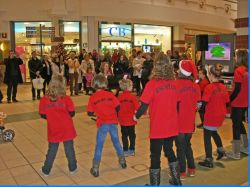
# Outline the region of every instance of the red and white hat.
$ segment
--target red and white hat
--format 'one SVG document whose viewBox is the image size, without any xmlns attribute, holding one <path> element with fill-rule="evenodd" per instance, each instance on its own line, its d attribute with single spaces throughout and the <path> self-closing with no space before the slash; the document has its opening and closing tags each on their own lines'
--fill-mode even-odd
<svg viewBox="0 0 250 187">
<path fill-rule="evenodd" d="M 182 74 L 186 76 L 191 76 L 193 73 L 193 76 L 196 80 L 198 77 L 198 75 L 196 67 L 193 61 L 189 60 L 182 60 L 181 62 L 180 60 L 179 67 L 179 68 Z"/>
</svg>

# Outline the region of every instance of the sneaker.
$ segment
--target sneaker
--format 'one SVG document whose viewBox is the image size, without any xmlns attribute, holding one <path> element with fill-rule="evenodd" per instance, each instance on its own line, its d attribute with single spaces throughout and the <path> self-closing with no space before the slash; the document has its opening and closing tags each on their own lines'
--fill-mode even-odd
<svg viewBox="0 0 250 187">
<path fill-rule="evenodd" d="M 126 157 L 130 156 L 130 152 L 128 151 L 124 151 L 124 156 Z"/>
<path fill-rule="evenodd" d="M 218 151 L 217 149 L 217 156 L 216 160 L 220 160 L 220 159 L 224 157 L 222 156 L 226 156 L 226 155 L 225 151 Z"/>
<path fill-rule="evenodd" d="M 188 168 L 188 176 L 190 177 L 194 177 L 195 175 L 195 169 Z"/>
<path fill-rule="evenodd" d="M 231 151 L 230 152 L 226 152 L 226 154 L 227 158 L 235 160 L 240 160 L 241 158 L 241 157 L 240 153 L 235 153 Z"/>
<path fill-rule="evenodd" d="M 75 170 L 71 171 L 70 172 L 71 175 L 75 175 L 73 174 L 77 173 L 78 169 L 76 168 Z"/>
<path fill-rule="evenodd" d="M 186 172 L 181 172 L 180 174 L 180 178 L 181 180 L 185 180 L 186 176 L 187 178 Z"/>
<path fill-rule="evenodd" d="M 133 150 L 129 150 L 129 155 L 131 156 L 135 156 L 135 151 Z"/>
<path fill-rule="evenodd" d="M 240 150 L 240 152 L 245 154 L 248 155 L 248 147 L 241 147 Z"/>
<path fill-rule="evenodd" d="M 199 125 L 195 126 L 200 129 L 203 129 L 203 124 L 201 124 Z"/>
<path fill-rule="evenodd" d="M 203 167 L 209 168 L 213 168 L 214 166 L 213 165 L 213 161 L 210 159 L 205 159 L 204 161 L 198 162 L 199 165 Z"/>
<path fill-rule="evenodd" d="M 48 177 L 49 175 L 50 174 L 45 174 L 41 168 L 40 170 L 40 174 L 45 177 Z"/>
</svg>

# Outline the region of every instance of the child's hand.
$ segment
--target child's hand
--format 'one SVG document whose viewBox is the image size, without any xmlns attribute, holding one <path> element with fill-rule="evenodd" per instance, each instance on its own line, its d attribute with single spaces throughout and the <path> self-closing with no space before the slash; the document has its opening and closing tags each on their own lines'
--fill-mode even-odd
<svg viewBox="0 0 250 187">
<path fill-rule="evenodd" d="M 134 121 L 138 121 L 138 120 L 134 114 L 133 119 Z"/>
</svg>

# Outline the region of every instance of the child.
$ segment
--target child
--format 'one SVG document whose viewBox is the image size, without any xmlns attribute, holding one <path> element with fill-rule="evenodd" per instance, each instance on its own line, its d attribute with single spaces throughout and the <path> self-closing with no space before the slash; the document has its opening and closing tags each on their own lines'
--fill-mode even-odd
<svg viewBox="0 0 250 187">
<path fill-rule="evenodd" d="M 135 141 L 136 137 L 135 130 L 135 126 L 137 122 L 133 120 L 133 117 L 135 112 L 139 107 L 139 103 L 137 99 L 134 95 L 130 94 L 133 88 L 133 84 L 131 80 L 127 79 L 123 79 L 119 81 L 120 88 L 123 92 L 118 98 L 118 99 L 120 103 L 120 110 L 118 114 L 118 116 L 121 127 L 122 138 L 124 155 L 127 156 L 134 156 L 135 154 Z M 128 138 L 129 136 L 130 146 L 128 146 Z"/>
<path fill-rule="evenodd" d="M 248 53 L 248 49 L 238 49 L 236 52 L 235 60 L 236 64 L 236 68 L 234 71 L 234 77 L 233 81 L 234 81 L 232 94 L 230 95 L 230 99 L 232 112 L 231 119 L 232 117 L 233 129 L 233 140 L 232 151 L 227 153 L 227 157 L 237 160 L 241 158 L 241 153 L 247 154 L 248 156 L 248 143 L 247 130 L 245 129 L 243 121 L 245 116 L 245 111 L 247 110 L 248 104 Z M 242 139 L 243 146 L 241 148 L 240 145 Z"/>
<path fill-rule="evenodd" d="M 140 99 L 141 103 L 140 107 L 137 111 L 135 117 L 134 115 L 135 120 L 138 119 L 146 112 L 149 106 L 150 124 L 150 155 L 151 163 L 149 171 L 150 181 L 150 185 L 160 185 L 161 176 L 161 170 L 160 166 L 161 160 L 161 152 L 163 148 L 166 157 L 167 157 L 170 169 L 171 178 L 169 182 L 174 185 L 182 185 L 181 180 L 180 182 L 179 164 L 177 161 L 175 154 L 173 150 L 173 142 L 179 132 L 178 115 L 177 111 L 179 98 L 177 82 L 174 80 L 174 76 L 173 67 L 169 59 L 166 55 L 160 53 L 155 62 L 154 66 L 152 79 L 148 82 L 142 95 Z"/>
<path fill-rule="evenodd" d="M 88 69 L 87 67 L 87 72 L 85 76 L 86 80 L 86 95 L 89 95 L 89 91 L 93 90 L 91 86 L 93 77 L 92 69 L 90 66 Z"/>
<path fill-rule="evenodd" d="M 186 179 L 186 162 L 187 160 L 188 171 L 188 175 L 192 177 L 195 175 L 195 166 L 192 147 L 191 148 L 191 143 L 192 133 L 194 132 L 194 128 L 197 102 L 201 99 L 199 85 L 193 82 L 193 74 L 195 66 L 191 61 L 187 60 L 182 60 L 179 64 L 180 73 L 179 72 L 177 81 L 179 85 L 179 94 L 180 98 L 179 111 L 178 119 L 179 117 L 179 134 L 176 139 L 177 151 L 177 159 L 179 160 L 180 168 L 180 173 L 181 179 Z"/>
<path fill-rule="evenodd" d="M 42 175 L 47 176 L 49 175 L 55 158 L 57 153 L 58 147 L 60 142 L 63 142 L 66 156 L 68 161 L 68 165 L 70 173 L 73 174 L 77 171 L 77 163 L 75 155 L 73 139 L 76 137 L 76 133 L 73 122 L 72 118 L 75 114 L 75 111 L 73 103 L 69 96 L 66 96 L 65 88 L 64 85 L 63 78 L 58 76 L 53 79 L 50 83 L 48 89 L 47 95 L 43 97 L 40 101 L 39 112 L 42 118 L 47 119 L 48 138 L 49 146 L 45 161 L 43 166 L 41 170 Z"/>
<path fill-rule="evenodd" d="M 225 118 L 226 114 L 226 106 L 229 101 L 228 90 L 227 92 L 226 86 L 222 83 L 218 81 L 221 76 L 223 67 L 221 64 L 216 64 L 209 69 L 209 79 L 211 83 L 205 89 L 202 98 L 202 103 L 201 110 L 205 111 L 204 118 L 204 143 L 205 147 L 206 157 L 204 161 L 197 163 L 202 166 L 209 168 L 213 168 L 212 146 L 211 141 L 212 136 L 217 147 L 217 160 L 221 159 L 225 154 L 222 143 L 221 139 L 217 131 L 222 124 Z"/>
<path fill-rule="evenodd" d="M 118 123 L 118 117 L 117 115 L 119 111 L 120 107 L 118 99 L 110 92 L 104 90 L 107 89 L 108 82 L 104 75 L 100 74 L 95 76 L 92 82 L 92 86 L 96 91 L 90 98 L 88 104 L 87 110 L 89 116 L 93 116 L 95 112 L 97 118 L 96 123 L 98 130 L 97 129 L 95 153 L 93 160 L 93 165 L 90 172 L 94 177 L 99 177 L 99 167 L 101 159 L 102 152 L 103 146 L 107 133 L 109 133 L 111 137 L 112 142 L 116 150 L 117 155 L 119 159 L 119 163 L 123 169 L 127 167 L 126 162 L 122 148 L 120 142 L 119 142 L 117 125 Z"/>
<path fill-rule="evenodd" d="M 201 97 L 202 96 L 206 86 L 209 84 L 209 79 L 208 81 L 207 73 L 206 69 L 200 69 L 199 72 L 198 77 L 199 75 L 199 84 L 201 93 Z M 197 128 L 203 128 L 204 115 L 200 109 L 199 111 L 201 122 L 201 124 L 197 125 Z"/>
</svg>

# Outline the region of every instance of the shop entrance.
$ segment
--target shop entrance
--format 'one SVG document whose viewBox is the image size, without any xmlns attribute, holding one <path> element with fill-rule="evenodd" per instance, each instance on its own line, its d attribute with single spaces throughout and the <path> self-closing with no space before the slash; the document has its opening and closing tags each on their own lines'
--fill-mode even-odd
<svg viewBox="0 0 250 187">
<path fill-rule="evenodd" d="M 126 54 L 127 55 L 128 55 L 132 47 L 132 43 L 130 42 L 102 42 L 101 45 L 101 49 L 103 54 L 104 54 L 108 51 L 110 51 L 112 53 L 114 49 L 118 49 L 121 48 L 125 50 Z"/>
</svg>

